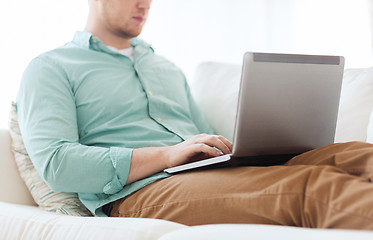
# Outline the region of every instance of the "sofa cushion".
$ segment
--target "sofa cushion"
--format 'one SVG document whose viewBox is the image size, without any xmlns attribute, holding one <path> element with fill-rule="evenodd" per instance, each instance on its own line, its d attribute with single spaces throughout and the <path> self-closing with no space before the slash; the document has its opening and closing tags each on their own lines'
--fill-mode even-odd
<svg viewBox="0 0 373 240">
<path fill-rule="evenodd" d="M 349 69 L 345 70 L 342 88 L 339 112 L 336 135 L 336 142 L 359 141 L 367 141 L 369 119 L 372 111 L 373 103 L 373 68 L 366 68 L 364 69 Z"/>
<path fill-rule="evenodd" d="M 224 136 L 228 139 L 232 141 L 233 135 L 238 97 L 241 72 L 241 66 L 233 64 L 210 62 L 205 62 L 198 65 L 194 79 L 191 83 L 191 90 L 194 98 L 210 124 L 216 133 Z"/>
<path fill-rule="evenodd" d="M 191 89 L 197 103 L 215 131 L 231 140 L 233 139 L 234 124 L 235 120 L 241 72 L 241 66 L 223 63 L 213 62 L 206 62 L 198 65 L 193 82 L 191 84 Z M 360 141 L 366 141 L 368 124 L 373 105 L 373 68 L 367 69 L 349 69 L 345 70 L 342 88 L 339 112 L 335 138 L 335 142 Z M 372 136 L 373 134 L 373 122 L 372 124 Z"/>
<path fill-rule="evenodd" d="M 215 225 L 195 226 L 178 230 L 168 233 L 160 238 L 159 240 L 191 240 L 189 239 L 198 240 L 203 240 L 208 239 L 221 240 L 232 239 L 236 240 L 257 239 L 295 240 L 335 239 L 342 240 L 358 240 L 373 239 L 373 231 L 347 230 L 316 229 L 293 227 L 268 225 L 246 224 L 217 224 Z"/>
<path fill-rule="evenodd" d="M 23 142 L 22 136 L 20 132 L 17 116 L 16 108 L 16 104 L 12 102 L 9 121 L 9 129 L 12 140 L 12 149 L 19 172 L 37 205 L 43 209 L 48 211 L 71 215 L 78 216 L 90 216 L 92 215 L 88 209 L 80 202 L 76 193 L 53 192 L 40 176 L 34 167 L 29 157 Z"/>
<path fill-rule="evenodd" d="M 367 139 L 366 141 L 373 144 L 373 111 L 372 111 L 370 116 L 369 121 L 367 132 Z"/>
</svg>

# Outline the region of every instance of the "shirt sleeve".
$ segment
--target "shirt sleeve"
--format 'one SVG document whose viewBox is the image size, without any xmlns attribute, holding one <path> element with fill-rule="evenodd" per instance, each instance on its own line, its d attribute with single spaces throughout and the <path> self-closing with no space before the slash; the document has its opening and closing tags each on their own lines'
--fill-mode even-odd
<svg viewBox="0 0 373 240">
<path fill-rule="evenodd" d="M 132 149 L 112 147 L 108 148 L 83 145 L 79 143 L 76 108 L 73 91 L 65 71 L 51 60 L 39 57 L 29 64 L 23 75 L 17 99 L 17 112 L 22 136 L 29 155 L 36 169 L 45 181 L 54 191 L 86 193 L 98 193 L 113 194 L 121 190 L 127 181 L 131 161 Z"/>
</svg>

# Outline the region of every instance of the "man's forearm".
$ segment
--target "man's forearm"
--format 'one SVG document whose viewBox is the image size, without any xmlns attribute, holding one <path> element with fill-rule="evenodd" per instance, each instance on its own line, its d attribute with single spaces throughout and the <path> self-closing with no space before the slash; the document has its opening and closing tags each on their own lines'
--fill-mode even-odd
<svg viewBox="0 0 373 240">
<path fill-rule="evenodd" d="M 126 184 L 136 181 L 161 171 L 167 168 L 176 166 L 195 160 L 194 157 L 202 154 L 205 158 L 218 156 L 231 153 L 232 147 L 232 143 L 224 137 L 216 135 L 201 134 L 193 137 L 181 143 L 172 146 L 162 147 L 153 147 L 134 149 L 132 154 L 130 170 Z M 223 152 L 219 152 L 216 148 L 221 150 Z"/>
<path fill-rule="evenodd" d="M 167 168 L 165 150 L 166 152 L 166 147 L 148 147 L 144 148 L 133 149 L 130 170 L 126 184 L 128 184 L 136 181 L 161 171 Z"/>
</svg>

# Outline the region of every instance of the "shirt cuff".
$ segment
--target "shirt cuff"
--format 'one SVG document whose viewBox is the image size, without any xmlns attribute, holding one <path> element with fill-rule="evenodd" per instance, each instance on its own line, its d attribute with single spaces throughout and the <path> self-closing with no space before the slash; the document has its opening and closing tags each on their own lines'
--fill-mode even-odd
<svg viewBox="0 0 373 240">
<path fill-rule="evenodd" d="M 118 192 L 123 189 L 123 187 L 127 181 L 128 179 L 131 162 L 132 153 L 133 149 L 130 149 L 113 147 L 110 150 L 109 155 L 115 170 L 114 175 L 111 181 L 104 187 L 103 192 L 106 194 L 114 194 Z"/>
</svg>

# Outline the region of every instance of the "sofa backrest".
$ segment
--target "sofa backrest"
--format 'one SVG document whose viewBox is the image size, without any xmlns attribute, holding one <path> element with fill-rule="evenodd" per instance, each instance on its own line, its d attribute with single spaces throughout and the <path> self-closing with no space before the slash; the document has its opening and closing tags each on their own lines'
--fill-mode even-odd
<svg viewBox="0 0 373 240">
<path fill-rule="evenodd" d="M 233 133 L 237 104 L 238 95 L 241 72 L 241 66 L 237 64 L 230 64 L 214 62 L 206 62 L 199 65 L 197 69 L 193 80 L 191 83 L 191 89 L 197 103 L 217 134 L 221 134 L 231 140 L 233 139 Z M 359 141 L 373 141 L 373 133 L 368 132 L 373 130 L 373 122 L 370 118 L 373 106 L 373 68 L 366 68 L 364 69 L 346 69 L 344 75 L 336 133 L 335 138 L 335 142 Z"/>
</svg>

